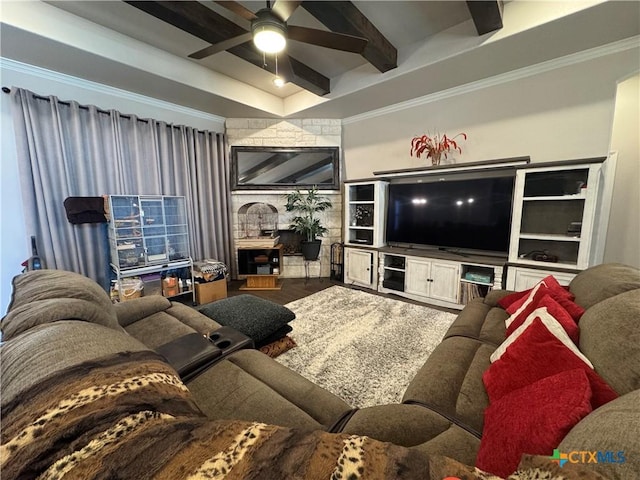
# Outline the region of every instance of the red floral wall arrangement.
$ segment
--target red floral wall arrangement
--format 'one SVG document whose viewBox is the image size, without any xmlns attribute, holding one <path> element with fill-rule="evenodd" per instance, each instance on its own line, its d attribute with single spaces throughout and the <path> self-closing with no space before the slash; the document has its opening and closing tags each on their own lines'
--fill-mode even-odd
<svg viewBox="0 0 640 480">
<path fill-rule="evenodd" d="M 443 155 L 445 159 L 452 150 L 461 154 L 462 150 L 458 143 L 461 140 L 455 141 L 459 136 L 464 140 L 468 139 L 466 133 L 461 132 L 453 137 L 449 137 L 445 134 L 436 134 L 432 136 L 427 135 L 417 136 L 412 139 L 411 146 L 411 156 L 415 156 L 419 159 L 426 151 L 426 157 L 431 159 L 433 165 L 439 165 Z"/>
</svg>

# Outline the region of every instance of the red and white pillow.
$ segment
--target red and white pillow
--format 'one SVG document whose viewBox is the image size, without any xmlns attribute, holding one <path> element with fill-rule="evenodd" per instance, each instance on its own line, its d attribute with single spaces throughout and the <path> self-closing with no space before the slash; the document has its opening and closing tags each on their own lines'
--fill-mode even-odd
<svg viewBox="0 0 640 480">
<path fill-rule="evenodd" d="M 591 402 L 594 409 L 616 398 L 617 394 L 594 370 L 582 354 L 577 355 L 575 347 L 571 349 L 547 328 L 540 318 L 535 318 L 532 322 L 491 366 L 483 373 L 483 381 L 491 403 L 517 389 L 528 385 L 548 376 L 554 375 L 563 371 L 575 369 L 583 369 L 589 379 L 593 393 Z"/>
<path fill-rule="evenodd" d="M 548 293 L 550 291 L 546 288 L 539 288 L 536 292 L 526 307 L 513 314 L 505 321 L 507 338 L 513 334 L 532 314 L 535 311 L 542 308 L 546 308 L 547 312 L 560 323 L 573 342 L 577 344 L 579 339 L 579 328 L 577 324 L 566 309 Z"/>
<path fill-rule="evenodd" d="M 562 312 L 562 308 L 557 303 L 556 315 L 552 314 L 549 310 L 554 311 L 551 297 L 545 294 L 545 301 L 540 303 L 548 304 L 539 307 L 529 314 L 527 318 L 518 323 L 518 325 L 506 339 L 494 352 L 489 359 L 492 363 L 498 360 L 505 353 L 506 349 L 516 341 L 536 319 L 541 320 L 545 327 L 561 342 L 572 352 L 581 359 L 591 368 L 594 368 L 591 363 L 576 347 L 574 338 L 577 339 L 578 331 L 578 327 L 566 311 Z M 512 322 L 513 327 L 517 322 Z"/>
<path fill-rule="evenodd" d="M 574 296 L 551 275 L 549 275 L 536 284 L 533 288 L 519 292 L 515 292 L 502 298 L 497 303 L 509 313 L 512 314 L 526 301 L 530 294 L 535 292 L 538 288 L 543 287 L 550 289 L 559 297 L 565 297 L 573 300 Z"/>
<path fill-rule="evenodd" d="M 550 275 L 528 291 L 515 293 L 502 299 L 501 304 L 511 315 L 506 322 L 507 338 L 491 357 L 492 365 L 483 373 L 483 380 L 490 402 L 486 412 L 482 439 L 476 466 L 486 471 L 505 477 L 514 472 L 523 453 L 550 455 L 569 430 L 592 410 L 616 398 L 617 394 L 595 371 L 591 363 L 576 346 L 579 336 L 578 321 L 584 310 L 573 302 L 574 297 Z"/>
</svg>

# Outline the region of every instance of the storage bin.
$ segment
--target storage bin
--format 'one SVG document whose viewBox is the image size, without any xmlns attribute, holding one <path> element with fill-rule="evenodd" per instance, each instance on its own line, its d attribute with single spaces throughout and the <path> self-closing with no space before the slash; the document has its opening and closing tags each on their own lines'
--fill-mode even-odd
<svg viewBox="0 0 640 480">
<path fill-rule="evenodd" d="M 155 295 L 162 295 L 162 281 L 160 273 L 154 273 L 150 274 L 147 274 L 139 276 L 143 282 L 144 286 L 144 296 Z"/>
<path fill-rule="evenodd" d="M 138 278 L 126 278 L 120 280 L 119 289 L 120 287 L 119 295 L 120 301 L 126 301 L 143 296 L 144 286 L 143 281 Z"/>
<path fill-rule="evenodd" d="M 168 277 L 163 280 L 162 284 L 163 288 L 163 296 L 168 297 L 177 296 L 180 292 L 179 283 L 177 277 Z"/>
<path fill-rule="evenodd" d="M 270 268 L 271 269 L 270 265 L 261 265 L 257 266 L 257 274 L 262 275 L 269 275 L 271 272 Z"/>
<path fill-rule="evenodd" d="M 195 294 L 196 302 L 198 305 L 210 303 L 216 300 L 222 299 L 227 297 L 227 283 L 225 278 L 219 280 L 201 283 L 195 283 Z"/>
</svg>

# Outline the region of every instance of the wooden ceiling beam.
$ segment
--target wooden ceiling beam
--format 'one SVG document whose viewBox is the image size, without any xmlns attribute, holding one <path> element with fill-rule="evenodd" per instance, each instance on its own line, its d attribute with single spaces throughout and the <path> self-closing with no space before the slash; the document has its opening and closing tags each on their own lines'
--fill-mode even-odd
<svg viewBox="0 0 640 480">
<path fill-rule="evenodd" d="M 467 0 L 467 4 L 479 36 L 503 28 L 503 0 L 492 0 L 488 1 L 480 0 Z"/>
<path fill-rule="evenodd" d="M 247 32 L 244 28 L 239 26 L 197 1 L 125 1 L 125 2 L 155 17 L 205 41 L 213 44 Z M 289 57 L 292 68 L 292 74 L 286 80 L 295 84 L 317 95 L 322 96 L 330 93 L 330 80 L 320 73 L 292 57 Z M 227 50 L 229 52 L 254 65 L 263 68 L 263 56 L 254 46 L 251 41 Z M 275 67 L 274 62 L 267 62 L 266 69 L 275 75 Z"/>
<path fill-rule="evenodd" d="M 368 43 L 362 55 L 365 59 L 373 65 L 382 73 L 397 67 L 397 50 L 384 36 L 357 8 L 351 1 L 303 1 L 302 6 L 317 19 L 332 31 L 366 38 Z"/>
</svg>

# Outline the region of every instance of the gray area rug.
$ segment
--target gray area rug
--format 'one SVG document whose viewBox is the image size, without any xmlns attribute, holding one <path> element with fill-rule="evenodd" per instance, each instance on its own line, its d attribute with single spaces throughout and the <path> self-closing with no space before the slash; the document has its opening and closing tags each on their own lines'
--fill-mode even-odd
<svg viewBox="0 0 640 480">
<path fill-rule="evenodd" d="M 289 335 L 294 339 L 298 346 L 279 356 L 276 360 L 343 399 L 352 406 L 361 408 L 369 406 L 400 402 L 406 387 L 442 338 L 455 318 L 455 314 L 440 311 L 339 286 L 332 287 L 285 305 L 296 313 L 296 319 L 289 323 L 294 329 Z"/>
</svg>

